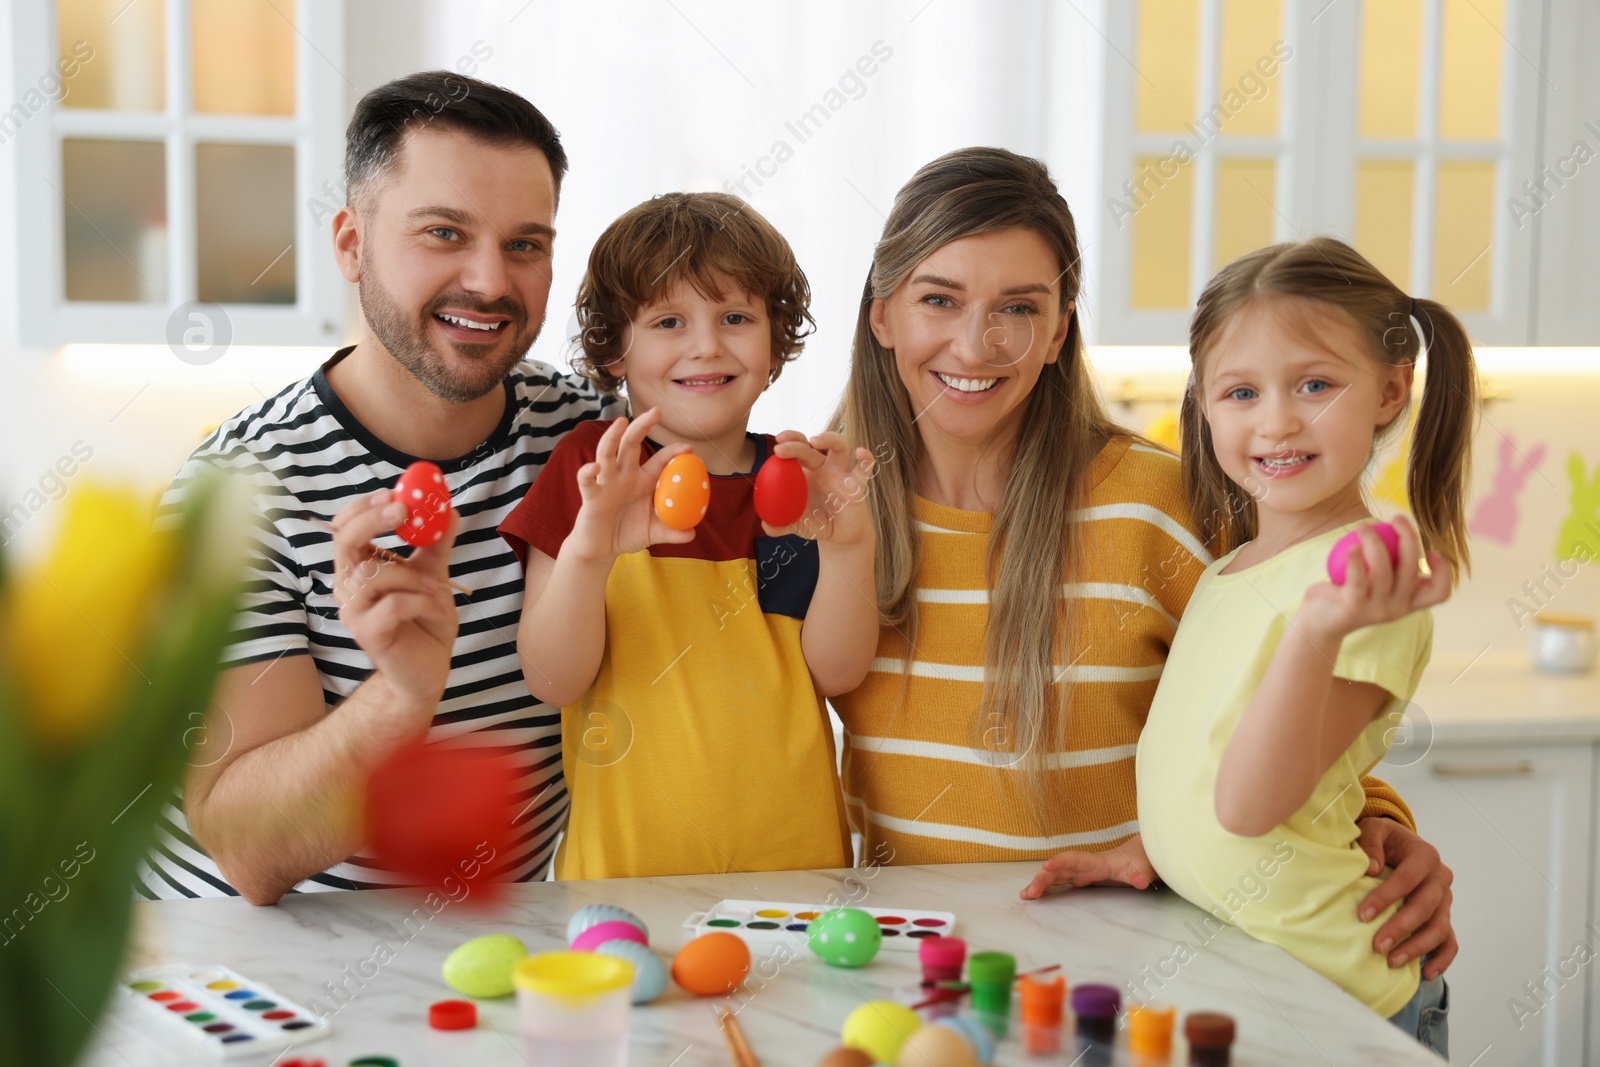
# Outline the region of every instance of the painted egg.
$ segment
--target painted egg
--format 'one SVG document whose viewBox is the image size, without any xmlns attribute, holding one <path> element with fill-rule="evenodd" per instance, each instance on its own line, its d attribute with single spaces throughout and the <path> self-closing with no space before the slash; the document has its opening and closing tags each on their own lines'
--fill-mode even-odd
<svg viewBox="0 0 1600 1067">
<path fill-rule="evenodd" d="M 948 1016 L 932 1022 L 931 1027 L 947 1028 L 961 1035 L 972 1049 L 979 1063 L 988 1064 L 992 1062 L 996 1051 L 995 1038 L 988 1028 L 974 1018 L 967 1016 Z"/>
<path fill-rule="evenodd" d="M 845 1046 L 858 1049 L 871 1056 L 874 1062 L 882 1064 L 895 1064 L 904 1042 L 922 1027 L 922 1019 L 907 1006 L 892 1001 L 878 1000 L 865 1003 L 856 1008 L 847 1018 L 842 1029 L 841 1040 Z"/>
<path fill-rule="evenodd" d="M 672 964 L 671 976 L 681 987 L 698 996 L 715 996 L 728 994 L 744 980 L 750 968 L 750 952 L 744 941 L 732 933 L 712 932 L 693 939 L 679 951 Z"/>
<path fill-rule="evenodd" d="M 882 931 L 877 921 L 867 912 L 853 908 L 840 908 L 825 912 L 809 923 L 808 942 L 814 954 L 830 965 L 849 968 L 861 967 L 875 958 L 882 944 Z"/>
<path fill-rule="evenodd" d="M 704 518 L 709 506 L 710 496 L 709 474 L 703 462 L 692 453 L 683 453 L 669 462 L 659 475 L 654 496 L 655 512 L 664 524 L 676 530 L 690 530 Z"/>
<path fill-rule="evenodd" d="M 613 920 L 595 924 L 579 933 L 572 941 L 570 947 L 575 951 L 593 951 L 598 945 L 611 940 L 626 940 L 644 944 L 648 943 L 645 934 L 634 924 L 618 920 Z"/>
<path fill-rule="evenodd" d="M 603 922 L 617 921 L 627 923 L 638 929 L 644 936 L 644 941 L 648 943 L 649 932 L 645 922 L 636 915 L 622 908 L 607 904 L 591 904 L 583 907 L 573 914 L 567 926 L 566 933 L 569 944 L 587 929 Z"/>
<path fill-rule="evenodd" d="M 1360 551 L 1359 530 L 1352 530 L 1338 540 L 1330 552 L 1327 562 L 1327 571 L 1333 584 L 1342 586 L 1346 582 L 1348 559 L 1351 553 Z M 1387 548 L 1391 566 L 1398 566 L 1399 556 L 1399 538 L 1395 527 L 1388 523 L 1376 523 L 1371 526 Z"/>
<path fill-rule="evenodd" d="M 978 1067 L 978 1061 L 972 1047 L 965 1038 L 952 1029 L 940 1026 L 927 1026 L 918 1030 L 907 1038 L 900 1048 L 897 1061 L 898 1067 Z"/>
<path fill-rule="evenodd" d="M 667 967 L 664 961 L 646 946 L 633 940 L 613 939 L 599 944 L 593 949 L 595 953 L 625 960 L 634 966 L 634 978 L 630 998 L 632 1003 L 641 1004 L 654 1000 L 664 992 L 668 979 Z"/>
<path fill-rule="evenodd" d="M 797 460 L 770 455 L 763 463 L 755 478 L 753 494 L 754 506 L 759 517 L 770 525 L 780 527 L 788 526 L 796 522 L 804 512 L 808 501 L 809 489 L 803 468 Z"/>
<path fill-rule="evenodd" d="M 870 1056 L 858 1049 L 841 1047 L 829 1052 L 818 1062 L 817 1067 L 873 1067 L 873 1061 Z"/>
<path fill-rule="evenodd" d="M 419 460 L 408 467 L 397 482 L 393 492 L 393 500 L 407 506 L 407 515 L 395 531 L 401 539 L 414 546 L 432 545 L 442 540 L 448 527 L 450 512 L 450 492 L 439 467 L 431 462 Z"/>
<path fill-rule="evenodd" d="M 521 940 L 506 934 L 493 934 L 474 938 L 460 945 L 447 956 L 442 967 L 442 974 L 446 983 L 463 995 L 476 998 L 493 998 L 509 996 L 514 990 L 511 974 L 516 963 L 529 954 Z"/>
</svg>

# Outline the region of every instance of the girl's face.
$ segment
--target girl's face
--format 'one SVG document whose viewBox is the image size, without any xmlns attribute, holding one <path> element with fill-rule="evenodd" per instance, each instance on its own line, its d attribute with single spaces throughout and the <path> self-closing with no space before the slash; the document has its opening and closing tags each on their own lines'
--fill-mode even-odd
<svg viewBox="0 0 1600 1067">
<path fill-rule="evenodd" d="M 1334 514 L 1361 502 L 1359 479 L 1369 459 L 1375 432 L 1402 412 L 1409 397 L 1413 367 L 1388 367 L 1369 353 L 1367 340 L 1353 321 L 1338 309 L 1296 300 L 1257 300 L 1240 309 L 1220 332 L 1206 360 L 1199 403 L 1208 423 L 1217 460 L 1227 477 L 1253 495 L 1262 516 L 1298 513 L 1308 518 Z"/>
<path fill-rule="evenodd" d="M 954 239 L 925 258 L 889 297 L 872 301 L 869 323 L 879 344 L 893 352 L 900 378 L 909 395 L 913 415 L 924 437 L 931 431 L 954 440 L 984 445 L 1000 433 L 1014 433 L 1021 412 L 1045 365 L 1055 362 L 1070 323 L 1060 309 L 1062 265 L 1052 247 L 1034 229 L 1014 228 Z"/>
</svg>

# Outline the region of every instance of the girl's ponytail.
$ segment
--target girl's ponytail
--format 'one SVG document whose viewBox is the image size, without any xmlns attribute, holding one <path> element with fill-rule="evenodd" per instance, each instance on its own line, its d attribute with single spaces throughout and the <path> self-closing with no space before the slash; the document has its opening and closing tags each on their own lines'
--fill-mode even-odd
<svg viewBox="0 0 1600 1067">
<path fill-rule="evenodd" d="M 1470 474 L 1471 447 L 1479 401 L 1476 369 L 1470 341 L 1462 323 L 1448 308 L 1430 299 L 1412 300 L 1412 317 L 1421 331 L 1427 366 L 1420 408 L 1413 431 L 1407 470 L 1407 494 L 1424 546 L 1446 557 L 1454 578 L 1471 569 L 1464 507 Z"/>
</svg>

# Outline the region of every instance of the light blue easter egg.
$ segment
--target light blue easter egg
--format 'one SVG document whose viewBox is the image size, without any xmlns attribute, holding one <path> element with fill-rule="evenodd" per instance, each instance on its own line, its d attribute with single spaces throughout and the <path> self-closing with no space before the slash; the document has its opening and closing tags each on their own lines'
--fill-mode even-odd
<svg viewBox="0 0 1600 1067">
<path fill-rule="evenodd" d="M 626 939 L 614 939 L 602 943 L 592 951 L 625 960 L 634 966 L 634 978 L 631 994 L 631 1003 L 642 1004 L 653 1000 L 664 992 L 668 979 L 666 963 L 646 946 Z"/>
<path fill-rule="evenodd" d="M 934 1021 L 931 1025 L 943 1026 L 954 1030 L 966 1040 L 980 1063 L 985 1064 L 992 1063 L 996 1048 L 994 1037 L 988 1029 L 975 1019 L 965 1016 L 947 1016 Z"/>
<path fill-rule="evenodd" d="M 644 921 L 632 913 L 613 905 L 601 904 L 591 904 L 581 908 L 570 918 L 566 932 L 569 945 L 584 931 L 602 922 L 611 921 L 619 921 L 631 924 L 639 929 L 648 941 L 649 931 Z"/>
</svg>

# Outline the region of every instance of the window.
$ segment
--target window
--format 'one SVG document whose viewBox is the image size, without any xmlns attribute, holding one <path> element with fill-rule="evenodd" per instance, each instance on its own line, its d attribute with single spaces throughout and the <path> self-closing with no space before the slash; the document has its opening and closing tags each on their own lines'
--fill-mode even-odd
<svg viewBox="0 0 1600 1067">
<path fill-rule="evenodd" d="M 1528 57 L 1538 54 L 1540 6 L 1520 0 L 1143 0 L 1111 7 L 1108 35 L 1101 323 L 1100 340 L 1115 343 L 1182 343 L 1189 311 L 1211 273 L 1231 259 L 1261 245 L 1329 232 L 1350 241 L 1409 293 L 1440 300 L 1460 312 L 1478 341 L 1504 344 L 1528 341 L 1530 235 L 1503 210 L 1515 176 L 1532 160 L 1541 74 Z"/>
<path fill-rule="evenodd" d="M 76 342 L 170 343 L 200 353 L 229 338 L 255 344 L 325 344 L 343 337 L 343 285 L 326 246 L 329 215 L 342 203 L 341 143 L 344 79 L 328 57 L 343 57 L 343 4 L 326 0 L 113 0 L 57 0 L 18 6 L 15 44 L 19 74 L 43 72 L 9 115 L 0 116 L 0 136 L 18 139 L 18 225 L 24 344 L 48 345 Z"/>
</svg>

